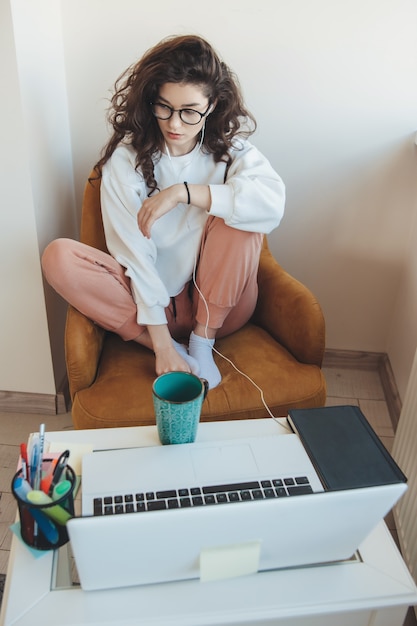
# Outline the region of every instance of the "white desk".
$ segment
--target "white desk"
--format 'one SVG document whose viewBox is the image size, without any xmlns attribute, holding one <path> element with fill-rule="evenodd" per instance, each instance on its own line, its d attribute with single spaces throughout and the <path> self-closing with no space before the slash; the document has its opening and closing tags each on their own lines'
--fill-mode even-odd
<svg viewBox="0 0 417 626">
<path fill-rule="evenodd" d="M 382 521 L 359 548 L 360 558 L 355 561 L 261 573 L 231 580 L 206 583 L 190 581 L 145 586 L 100 592 L 84 592 L 78 587 L 55 589 L 57 555 L 49 552 L 36 560 L 17 539 L 13 538 L 0 622 L 0 626 L 81 626 L 118 626 L 133 625 L 174 626 L 243 625 L 250 626 L 280 624 L 298 626 L 402 626 L 408 606 L 417 604 L 417 589 L 385 525 Z M 73 443 L 92 443 L 97 450 L 110 447 L 134 447 L 140 445 L 159 445 L 155 427 L 143 427 L 46 433 L 46 440 Z M 287 431 L 271 419 L 220 423 L 204 423 L 199 426 L 198 440 L 205 441 L 221 438 L 230 438 Z"/>
</svg>

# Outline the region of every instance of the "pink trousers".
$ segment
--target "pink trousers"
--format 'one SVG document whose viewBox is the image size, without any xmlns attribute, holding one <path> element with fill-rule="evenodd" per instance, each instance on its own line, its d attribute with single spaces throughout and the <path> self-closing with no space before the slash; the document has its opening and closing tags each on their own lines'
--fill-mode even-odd
<svg viewBox="0 0 417 626">
<path fill-rule="evenodd" d="M 196 282 L 207 303 L 207 307 L 192 282 L 186 285 L 182 292 L 174 298 L 166 309 L 168 327 L 173 338 L 188 337 L 196 322 L 217 329 L 217 337 L 225 336 L 239 329 L 250 319 L 257 301 L 257 273 L 263 234 L 242 231 L 226 226 L 222 219 L 209 216 L 202 240 L 196 275 Z M 125 340 L 136 339 L 147 327 L 137 324 L 137 306 L 133 299 L 129 279 L 125 274 L 125 270 L 111 255 L 82 243 L 69 239 L 57 239 L 48 245 L 42 257 L 43 272 L 48 283 L 70 304 L 100 326 L 118 334 Z"/>
</svg>

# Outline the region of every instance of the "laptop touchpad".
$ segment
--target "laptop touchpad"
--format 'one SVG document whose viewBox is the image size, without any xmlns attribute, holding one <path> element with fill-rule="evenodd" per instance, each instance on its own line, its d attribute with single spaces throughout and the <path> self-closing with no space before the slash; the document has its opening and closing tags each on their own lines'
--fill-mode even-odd
<svg viewBox="0 0 417 626">
<path fill-rule="evenodd" d="M 250 445 L 246 444 L 239 444 L 237 445 L 229 445 L 201 448 L 197 451 L 192 451 L 192 460 L 196 478 L 203 481 L 220 479 L 222 482 L 244 478 L 246 476 L 256 475 L 259 471 Z"/>
</svg>

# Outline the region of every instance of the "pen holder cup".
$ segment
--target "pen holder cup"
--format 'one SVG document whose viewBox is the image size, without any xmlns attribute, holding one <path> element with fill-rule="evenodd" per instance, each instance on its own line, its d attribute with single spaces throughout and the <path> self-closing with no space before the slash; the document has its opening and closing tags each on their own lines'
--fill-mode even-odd
<svg viewBox="0 0 417 626">
<path fill-rule="evenodd" d="M 68 542 L 69 538 L 66 527 L 66 523 L 74 514 L 74 490 L 76 482 L 76 476 L 74 470 L 67 465 L 64 473 L 63 480 L 68 481 L 69 485 L 65 482 L 64 494 L 60 497 L 49 498 L 46 494 L 40 491 L 31 490 L 27 482 L 22 480 L 22 470 L 18 471 L 13 478 L 11 488 L 18 505 L 21 535 L 22 540 L 30 547 L 40 550 L 49 550 L 58 548 Z"/>
</svg>

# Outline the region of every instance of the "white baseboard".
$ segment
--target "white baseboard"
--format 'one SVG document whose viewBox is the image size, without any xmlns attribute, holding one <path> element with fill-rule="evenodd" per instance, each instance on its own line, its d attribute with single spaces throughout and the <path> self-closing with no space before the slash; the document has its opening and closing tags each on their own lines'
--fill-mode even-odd
<svg viewBox="0 0 417 626">
<path fill-rule="evenodd" d="M 68 387 L 68 383 L 66 379 L 62 384 L 59 391 L 55 394 L 42 394 L 22 392 L 6 391 L 0 391 L 0 411 L 7 412 L 16 412 L 34 414 L 54 415 L 61 414 L 68 412 L 70 407 L 70 403 Z"/>
</svg>

